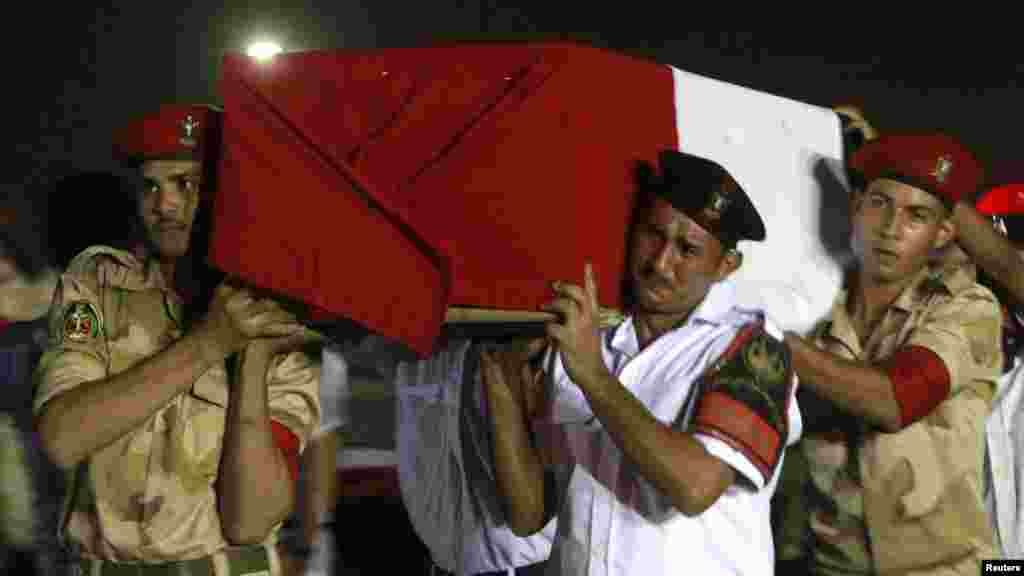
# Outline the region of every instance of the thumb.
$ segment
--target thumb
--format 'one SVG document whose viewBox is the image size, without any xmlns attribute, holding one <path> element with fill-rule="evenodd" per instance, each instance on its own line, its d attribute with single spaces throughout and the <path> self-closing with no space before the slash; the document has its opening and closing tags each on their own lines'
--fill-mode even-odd
<svg viewBox="0 0 1024 576">
<path fill-rule="evenodd" d="M 589 260 L 585 264 L 585 287 L 588 298 L 595 311 L 599 308 L 598 301 L 598 291 L 592 265 Z"/>
</svg>

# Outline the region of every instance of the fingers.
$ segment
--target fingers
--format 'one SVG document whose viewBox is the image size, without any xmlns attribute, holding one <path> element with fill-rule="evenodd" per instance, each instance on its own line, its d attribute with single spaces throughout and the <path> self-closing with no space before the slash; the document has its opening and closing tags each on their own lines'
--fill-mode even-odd
<svg viewBox="0 0 1024 576">
<path fill-rule="evenodd" d="M 584 289 L 571 283 L 556 281 L 552 283 L 552 288 L 554 292 L 563 298 L 569 299 L 581 308 L 585 306 L 587 302 L 587 295 Z"/>
<path fill-rule="evenodd" d="M 553 323 L 549 323 L 544 327 L 547 334 L 551 339 L 560 344 L 564 344 L 569 339 L 570 333 L 568 329 L 561 325 Z"/>
<path fill-rule="evenodd" d="M 527 355 L 528 359 L 533 359 L 545 351 L 548 346 L 549 342 L 546 338 L 536 338 L 531 340 L 527 344 Z"/>
<path fill-rule="evenodd" d="M 561 323 L 568 324 L 570 320 L 580 315 L 580 309 L 573 301 L 560 298 L 541 306 L 541 310 L 554 313 L 560 316 Z"/>
<path fill-rule="evenodd" d="M 595 275 L 594 274 L 592 265 L 588 260 L 585 264 L 584 277 L 585 275 L 585 290 L 586 300 L 591 310 L 596 312 L 599 308 L 598 301 L 598 294 Z"/>
</svg>

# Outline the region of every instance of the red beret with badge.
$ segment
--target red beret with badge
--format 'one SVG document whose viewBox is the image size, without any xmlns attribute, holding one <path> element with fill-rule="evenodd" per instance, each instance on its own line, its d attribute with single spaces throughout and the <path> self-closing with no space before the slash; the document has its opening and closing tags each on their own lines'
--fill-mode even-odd
<svg viewBox="0 0 1024 576">
<path fill-rule="evenodd" d="M 895 134 L 883 136 L 867 143 L 855 153 L 850 162 L 851 168 L 859 172 L 867 183 L 879 179 L 890 179 L 925 190 L 937 197 L 950 207 L 963 198 L 969 198 L 982 188 L 984 178 L 984 170 L 974 155 L 955 139 L 945 134 Z"/>
<path fill-rule="evenodd" d="M 156 111 L 133 121 L 114 133 L 114 157 L 122 161 L 141 161 L 158 159 L 205 160 L 219 148 L 220 140 L 221 110 L 210 105 L 186 105 L 172 104 L 163 106 Z"/>
</svg>

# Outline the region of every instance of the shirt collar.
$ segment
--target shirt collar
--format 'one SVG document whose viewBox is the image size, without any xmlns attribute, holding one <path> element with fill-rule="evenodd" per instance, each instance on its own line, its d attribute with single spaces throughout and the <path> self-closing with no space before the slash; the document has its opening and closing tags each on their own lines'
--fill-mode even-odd
<svg viewBox="0 0 1024 576">
<path fill-rule="evenodd" d="M 966 266 L 948 267 L 926 266 L 914 276 L 914 280 L 909 283 L 892 303 L 889 308 L 909 314 L 931 296 L 937 293 L 954 294 L 974 282 L 974 266 Z M 833 305 L 831 316 L 825 327 L 827 332 L 843 341 L 849 341 L 854 332 L 847 308 L 851 277 L 848 273 L 846 280 Z"/>
<path fill-rule="evenodd" d="M 734 283 L 729 280 L 723 280 L 712 285 L 702 301 L 694 310 L 683 324 L 661 336 L 661 338 L 696 324 L 704 324 L 721 325 L 729 322 L 736 305 L 736 289 Z M 636 355 L 639 351 L 639 341 L 635 329 L 634 316 L 630 315 L 608 334 L 608 344 L 611 349 L 630 355 Z"/>
</svg>

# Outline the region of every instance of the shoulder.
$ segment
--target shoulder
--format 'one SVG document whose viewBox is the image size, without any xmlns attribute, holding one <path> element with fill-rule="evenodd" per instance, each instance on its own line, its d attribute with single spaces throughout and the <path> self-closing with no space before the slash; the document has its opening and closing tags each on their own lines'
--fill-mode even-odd
<svg viewBox="0 0 1024 576">
<path fill-rule="evenodd" d="M 89 247 L 72 259 L 63 275 L 65 279 L 69 278 L 91 284 L 103 284 L 128 288 L 144 285 L 145 279 L 145 264 L 129 252 L 106 246 L 98 245 Z"/>
</svg>

